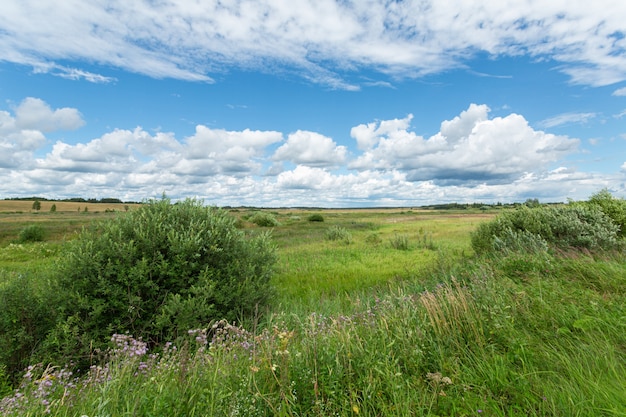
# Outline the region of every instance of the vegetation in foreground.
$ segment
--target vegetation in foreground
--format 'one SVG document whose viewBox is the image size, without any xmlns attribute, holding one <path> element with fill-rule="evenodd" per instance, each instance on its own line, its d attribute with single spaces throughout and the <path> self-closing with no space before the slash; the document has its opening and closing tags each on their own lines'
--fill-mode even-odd
<svg viewBox="0 0 626 417">
<path fill-rule="evenodd" d="M 276 230 L 279 248 L 278 284 L 289 282 L 289 266 L 303 267 L 292 250 L 305 247 L 322 254 L 331 248 L 350 257 L 361 250 L 418 257 L 433 253 L 427 269 L 409 271 L 402 277 L 338 292 L 308 292 L 319 304 L 317 310 L 301 307 L 302 290 L 276 288 L 279 295 L 273 308 L 264 316 L 239 324 L 216 319 L 206 327 L 189 330 L 185 339 L 152 350 L 147 342 L 126 334 L 113 334 L 105 360 L 77 374 L 65 366 L 30 365 L 16 391 L 2 399 L 2 415 L 43 415 L 74 416 L 139 415 L 146 416 L 269 415 L 463 416 L 480 415 L 505 416 L 626 416 L 626 304 L 626 268 L 621 228 L 615 220 L 625 207 L 624 201 L 610 197 L 616 213 L 600 212 L 593 201 L 568 205 L 562 209 L 541 207 L 508 212 L 482 224 L 471 236 L 472 245 L 481 257 L 470 257 L 442 242 L 446 238 L 436 233 L 416 242 L 427 233 L 409 234 L 409 249 L 393 248 L 397 230 L 373 223 L 369 228 L 327 219 L 306 232 L 319 237 L 313 247 L 289 234 L 289 229 Z M 350 231 L 351 240 L 327 238 L 325 231 L 334 225 Z M 594 242 L 602 245 L 573 247 L 571 242 Z M 344 230 L 336 229 L 328 234 L 343 236 Z"/>
</svg>

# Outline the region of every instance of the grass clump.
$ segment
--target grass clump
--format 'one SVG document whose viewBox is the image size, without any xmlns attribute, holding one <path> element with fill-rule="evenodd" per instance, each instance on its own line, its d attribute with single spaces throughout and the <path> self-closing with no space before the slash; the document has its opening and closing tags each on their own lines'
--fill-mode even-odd
<svg viewBox="0 0 626 417">
<path fill-rule="evenodd" d="M 341 241 L 346 244 L 350 244 L 353 240 L 352 234 L 345 228 L 340 226 L 335 225 L 328 228 L 325 233 L 325 239 L 333 241 Z"/>
<path fill-rule="evenodd" d="M 389 239 L 390 246 L 394 249 L 399 250 L 403 250 L 405 251 L 410 249 L 410 244 L 409 237 L 405 234 L 394 234 L 394 236 L 393 237 Z"/>
</svg>

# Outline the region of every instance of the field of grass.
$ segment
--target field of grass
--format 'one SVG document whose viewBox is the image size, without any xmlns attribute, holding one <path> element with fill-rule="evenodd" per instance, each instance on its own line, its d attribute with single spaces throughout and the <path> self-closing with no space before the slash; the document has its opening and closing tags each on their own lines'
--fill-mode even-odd
<svg viewBox="0 0 626 417">
<path fill-rule="evenodd" d="M 0 245 L 5 245 L 17 239 L 20 231 L 25 227 L 32 224 L 40 224 L 45 225 L 46 235 L 46 240 L 53 241 L 58 241 L 62 240 L 91 222 L 95 220 L 110 218 L 117 213 L 124 212 L 139 206 L 135 204 L 98 203 L 63 202 L 55 201 L 41 201 L 41 206 L 39 210 L 33 210 L 33 201 L 9 200 L 0 200 Z M 56 205 L 56 211 L 50 212 L 52 205 Z"/>
<path fill-rule="evenodd" d="M 358 210 L 284 210 L 270 211 L 280 224 L 272 229 L 279 258 L 274 279 L 277 295 L 270 309 L 253 321 L 238 325 L 221 322 L 190 332 L 188 344 L 169 346 L 162 352 L 147 352 L 144 343 L 129 336 L 115 336 L 107 362 L 77 377 L 64 368 L 32 364 L 16 394 L 9 392 L 0 405 L 1 416 L 435 416 L 626 416 L 626 264 L 623 253 L 513 254 L 476 258 L 470 247 L 470 234 L 479 223 L 490 220 L 498 211 Z M 16 279 L 16 275 L 28 269 L 30 277 L 45 276 L 45 268 L 63 248 L 61 236 L 79 228 L 84 222 L 70 223 L 70 216 L 38 213 L 10 213 L 1 218 L 3 226 L 18 218 L 20 227 L 39 220 L 44 227 L 67 228 L 53 240 L 34 244 L 11 244 L 8 236 L 0 246 L 0 280 Z M 231 211 L 251 233 L 261 229 L 247 221 L 252 210 L 240 209 Z M 91 207 L 82 220 L 102 219 Z M 312 213 L 322 214 L 324 222 L 307 221 Z M 340 230 L 341 239 L 329 239 L 331 229 Z"/>
</svg>

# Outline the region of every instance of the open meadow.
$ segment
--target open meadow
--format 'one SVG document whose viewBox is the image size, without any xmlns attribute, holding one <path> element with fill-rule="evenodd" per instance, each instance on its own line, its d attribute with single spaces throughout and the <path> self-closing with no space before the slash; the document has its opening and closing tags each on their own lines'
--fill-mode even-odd
<svg viewBox="0 0 626 417">
<path fill-rule="evenodd" d="M 253 315 L 233 321 L 213 319 L 170 343 L 152 344 L 129 333 L 112 335 L 108 352 L 100 352 L 102 360 L 79 372 L 67 363 L 40 363 L 20 356 L 29 366 L 16 377 L 5 364 L 0 386 L 2 416 L 461 416 L 626 416 L 626 268 L 623 245 L 614 236 L 618 228 L 609 229 L 614 246 L 596 250 L 554 247 L 533 235 L 508 229 L 493 242 L 498 251 L 477 252 L 488 225 L 504 214 L 520 212 L 537 220 L 544 209 L 490 207 L 481 209 L 432 210 L 422 209 L 275 209 L 229 208 L 237 229 L 250 239 L 269 231 L 276 255 L 270 282 L 273 295 Z M 127 215 L 123 205 L 58 206 L 56 211 L 30 209 L 32 202 L 23 202 L 23 208 L 8 208 L 0 203 L 0 291 L 19 281 L 19 288 L 32 288 L 29 297 L 41 300 L 58 288 L 51 271 L 76 234 L 89 223 Z M 0 350 L 19 340 L 29 341 L 32 353 L 38 344 L 50 345 L 50 339 L 43 341 L 12 323 L 7 314 L 0 315 L 3 334 Z M 20 231 L 34 223 L 45 230 L 43 241 L 19 243 Z M 19 304 L 21 292 L 2 298 L 26 318 L 22 327 L 31 325 L 33 310 Z M 46 305 L 41 317 L 55 308 Z"/>
</svg>

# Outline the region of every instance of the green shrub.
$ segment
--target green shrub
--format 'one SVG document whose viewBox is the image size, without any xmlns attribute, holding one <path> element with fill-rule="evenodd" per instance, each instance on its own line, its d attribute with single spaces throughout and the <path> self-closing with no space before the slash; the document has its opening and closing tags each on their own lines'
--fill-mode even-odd
<svg viewBox="0 0 626 417">
<path fill-rule="evenodd" d="M 607 189 L 603 189 L 597 193 L 592 195 L 587 203 L 587 204 L 598 207 L 606 215 L 621 229 L 619 233 L 621 237 L 626 237 L 626 200 L 613 197 Z"/>
<path fill-rule="evenodd" d="M 261 227 L 274 227 L 279 225 L 279 223 L 275 217 L 271 213 L 263 212 L 256 212 L 247 220 Z"/>
<path fill-rule="evenodd" d="M 348 230 L 343 227 L 337 226 L 332 226 L 326 230 L 325 236 L 327 240 L 335 241 L 340 240 L 349 245 L 352 241 L 352 234 Z"/>
<path fill-rule="evenodd" d="M 502 213 L 495 219 L 489 222 L 480 224 L 478 228 L 471 234 L 472 247 L 476 253 L 481 254 L 504 248 L 514 248 L 535 247 L 540 249 L 543 245 L 542 240 L 552 247 L 563 249 L 573 248 L 594 250 L 601 249 L 613 249 L 619 246 L 618 234 L 619 228 L 599 208 L 592 205 L 571 204 L 566 206 L 529 208 L 525 206 L 521 206 L 515 210 Z"/>
<path fill-rule="evenodd" d="M 158 201 L 150 201 L 139 208 L 84 230 L 76 240 L 71 241 L 59 263 L 58 278 L 65 295 L 64 315 L 48 338 L 45 349 L 76 360 L 85 359 L 93 348 L 103 349 L 112 333 L 128 333 L 151 343 L 158 343 L 164 340 L 175 340 L 190 329 L 199 328 L 216 319 L 239 320 L 250 316 L 269 300 L 271 289 L 269 281 L 275 261 L 275 251 L 267 232 L 248 238 L 235 227 L 235 219 L 221 209 L 203 206 L 201 202 L 190 199 L 174 204 L 165 198 Z"/>
<path fill-rule="evenodd" d="M 45 238 L 45 229 L 41 226 L 37 224 L 32 224 L 23 228 L 20 232 L 18 236 L 18 240 L 20 243 L 37 242 L 42 242 Z"/>
<path fill-rule="evenodd" d="M 311 222 L 324 222 L 324 218 L 321 214 L 317 213 L 316 214 L 312 214 L 306 219 Z"/>
</svg>

